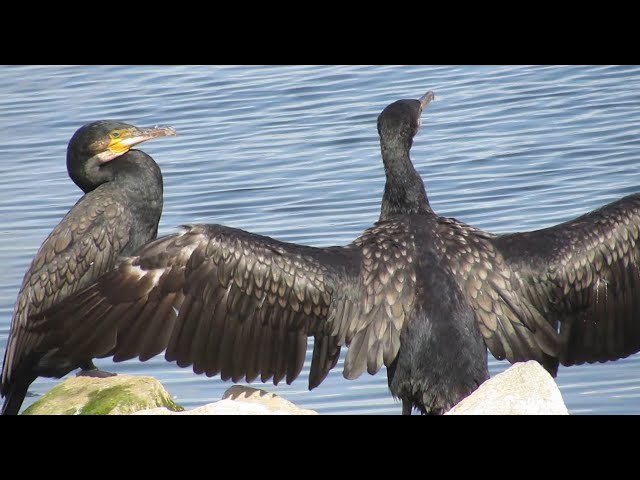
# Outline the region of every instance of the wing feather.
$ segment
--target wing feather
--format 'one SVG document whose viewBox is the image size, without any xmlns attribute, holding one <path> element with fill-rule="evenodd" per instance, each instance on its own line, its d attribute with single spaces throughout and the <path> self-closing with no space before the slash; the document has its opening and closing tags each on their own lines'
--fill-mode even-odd
<svg viewBox="0 0 640 480">
<path fill-rule="evenodd" d="M 518 273 L 518 283 L 512 286 L 521 303 L 528 304 L 528 311 L 524 310 L 524 318 L 531 318 L 535 315 L 546 317 L 549 324 L 559 331 L 558 351 L 554 355 L 562 365 L 601 362 L 626 357 L 640 349 L 640 278 L 637 265 L 640 258 L 640 246 L 638 240 L 640 228 L 640 194 L 633 194 L 570 221 L 542 230 L 498 236 L 490 240 L 503 257 L 504 266 Z"/>
<path fill-rule="evenodd" d="M 232 380 L 293 381 L 303 368 L 308 336 L 315 338 L 309 386 L 316 387 L 337 363 L 341 345 L 350 346 L 345 364 L 345 377 L 352 378 L 365 370 L 372 374 L 393 361 L 400 347 L 400 333 L 415 301 L 415 271 L 405 265 L 415 248 L 408 227 L 399 222 L 382 222 L 366 232 L 352 244 L 344 247 L 315 248 L 281 242 L 270 238 L 219 225 L 189 225 L 181 232 L 161 238 L 140 249 L 136 256 L 123 258 L 112 271 L 68 301 L 49 310 L 37 320 L 41 332 L 60 330 L 79 332 L 72 340 L 56 346 L 63 353 L 73 352 L 84 342 L 83 351 L 98 356 L 113 355 L 117 361 L 139 356 L 145 360 L 165 348 L 165 357 L 182 367 L 193 366 L 194 371 Z M 116 340 L 99 343 L 90 334 L 99 329 L 106 338 Z"/>
</svg>

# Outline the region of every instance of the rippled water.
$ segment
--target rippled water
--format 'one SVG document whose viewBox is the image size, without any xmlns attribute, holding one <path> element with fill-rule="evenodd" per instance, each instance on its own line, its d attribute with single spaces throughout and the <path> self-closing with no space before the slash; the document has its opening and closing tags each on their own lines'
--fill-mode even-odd
<svg viewBox="0 0 640 480">
<path fill-rule="evenodd" d="M 140 125 L 168 124 L 177 128 L 179 136 L 151 141 L 142 147 L 159 162 L 165 177 L 165 206 L 159 234 L 169 233 L 184 222 L 222 223 L 289 241 L 319 246 L 348 243 L 377 219 L 384 180 L 376 129 L 376 117 L 387 104 L 400 98 L 415 98 L 432 88 L 437 98 L 423 115 L 423 126 L 415 141 L 412 157 L 425 182 L 434 210 L 495 232 L 536 229 L 569 219 L 639 189 L 640 66 L 53 66 L 3 66 L 0 78 L 0 249 L 0 352 L 4 352 L 13 306 L 24 271 L 43 239 L 81 194 L 67 176 L 65 164 L 66 143 L 75 130 L 84 123 L 108 117 Z M 571 413 L 640 413 L 640 354 L 613 363 L 561 368 L 557 381 Z M 401 413 L 388 391 L 385 371 L 349 382 L 341 377 L 341 361 L 319 388 L 307 392 L 308 363 L 293 386 L 265 386 L 298 404 L 325 413 Z M 231 385 L 167 363 L 159 356 L 145 363 L 98 361 L 100 367 L 119 372 L 153 375 L 161 380 L 179 403 L 191 408 L 217 399 Z M 58 381 L 39 378 L 29 390 L 35 395 L 41 395 Z M 490 370 L 493 375 L 509 365 L 490 358 Z"/>
</svg>

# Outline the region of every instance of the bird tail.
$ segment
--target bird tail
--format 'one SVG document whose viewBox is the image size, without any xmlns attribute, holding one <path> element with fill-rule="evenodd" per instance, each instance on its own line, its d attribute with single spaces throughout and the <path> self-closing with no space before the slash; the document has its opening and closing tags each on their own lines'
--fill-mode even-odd
<svg viewBox="0 0 640 480">
<path fill-rule="evenodd" d="M 6 388 L 4 404 L 2 408 L 1 415 L 17 415 L 23 402 L 28 390 L 28 388 L 31 382 L 23 382 L 16 382 L 10 385 Z"/>
</svg>

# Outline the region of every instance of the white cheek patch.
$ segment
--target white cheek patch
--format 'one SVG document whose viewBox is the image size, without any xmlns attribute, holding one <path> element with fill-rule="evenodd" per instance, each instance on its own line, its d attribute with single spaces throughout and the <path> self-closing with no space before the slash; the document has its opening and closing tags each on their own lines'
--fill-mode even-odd
<svg viewBox="0 0 640 480">
<path fill-rule="evenodd" d="M 99 160 L 100 163 L 105 163 L 112 160 L 120 155 L 125 152 L 123 152 L 117 153 L 110 150 L 106 150 L 94 156 Z"/>
</svg>

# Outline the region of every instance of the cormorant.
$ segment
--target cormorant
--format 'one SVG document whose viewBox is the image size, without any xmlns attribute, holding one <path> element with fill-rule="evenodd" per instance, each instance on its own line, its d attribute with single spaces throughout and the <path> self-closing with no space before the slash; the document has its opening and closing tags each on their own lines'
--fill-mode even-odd
<svg viewBox="0 0 640 480">
<path fill-rule="evenodd" d="M 59 353 L 53 348 L 42 351 L 42 343 L 51 339 L 31 329 L 31 318 L 60 302 L 76 291 L 88 286 L 113 267 L 119 255 L 131 255 L 139 247 L 156 238 L 158 225 L 163 205 L 163 186 L 160 168 L 150 156 L 141 151 L 130 149 L 135 145 L 156 137 L 175 134 L 175 129 L 167 127 L 139 128 L 125 123 L 103 120 L 85 125 L 77 130 L 69 142 L 67 150 L 67 171 L 72 180 L 85 193 L 43 242 L 25 275 L 15 306 L 3 366 L 0 393 L 5 399 L 1 414 L 17 414 L 31 383 L 39 376 L 62 377 L 75 368 L 81 368 L 84 375 L 98 376 L 113 375 L 96 369 L 91 357 L 81 357 Z"/>
<path fill-rule="evenodd" d="M 165 359 L 209 376 L 220 373 L 222 380 L 292 382 L 302 370 L 308 337 L 315 337 L 308 388 L 318 386 L 337 362 L 342 345 L 348 346 L 343 375 L 352 380 L 366 370 L 373 375 L 386 365 L 390 392 L 402 401 L 402 412 L 444 413 L 488 378 L 487 347 L 496 358 L 514 362 L 535 359 L 555 376 L 559 366 L 619 359 L 640 350 L 640 311 L 639 270 L 640 194 L 631 195 L 563 224 L 531 232 L 496 235 L 436 214 L 429 205 L 424 184 L 408 156 L 425 107 L 434 97 L 430 91 L 418 100 L 399 100 L 387 106 L 377 119 L 386 179 L 379 220 L 349 245 L 323 248 L 292 244 L 217 224 L 186 225 L 182 231 L 158 239 L 141 248 L 134 256 L 122 258 L 114 269 L 91 286 L 30 323 L 33 333 L 52 339 L 49 348 L 80 358 L 113 356 L 115 361 L 133 358 L 147 359 L 166 349 Z"/>
</svg>

